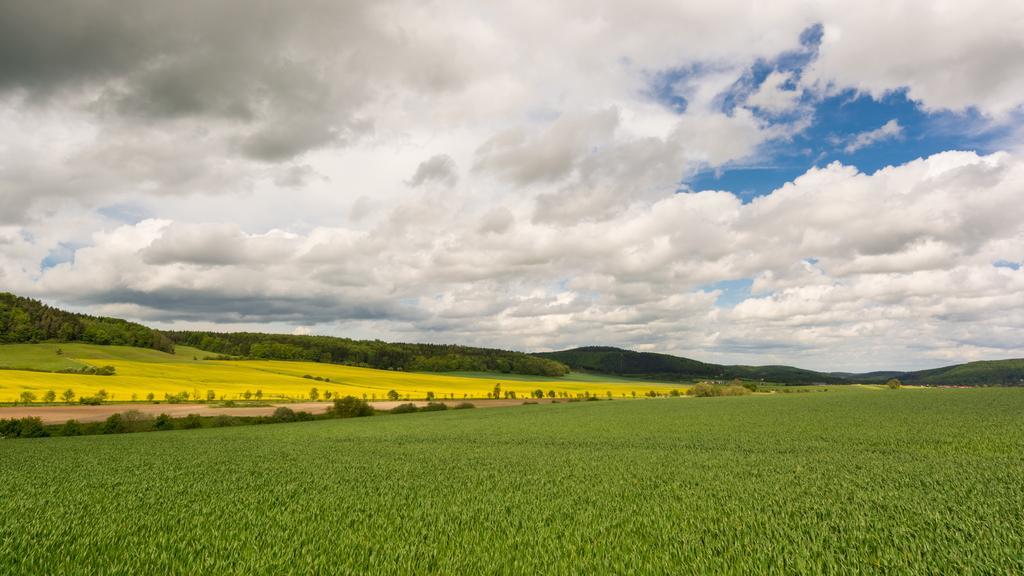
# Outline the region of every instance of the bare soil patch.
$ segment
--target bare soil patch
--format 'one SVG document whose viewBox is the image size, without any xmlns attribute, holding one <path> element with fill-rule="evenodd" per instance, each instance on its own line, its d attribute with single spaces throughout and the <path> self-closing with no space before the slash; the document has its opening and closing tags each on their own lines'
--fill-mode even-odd
<svg viewBox="0 0 1024 576">
<path fill-rule="evenodd" d="M 51 405 L 0 407 L 0 419 L 21 418 L 29 416 L 39 417 L 45 424 L 61 424 L 72 418 L 80 422 L 95 422 L 104 420 L 113 414 L 133 410 L 155 416 L 164 412 L 173 417 L 182 417 L 192 413 L 202 416 L 214 416 L 223 414 L 239 416 L 270 416 L 278 406 L 286 406 L 296 411 L 305 411 L 316 414 L 325 412 L 333 404 L 329 402 L 306 402 L 304 403 L 284 403 L 258 407 L 220 407 L 215 405 L 197 404 L 108 404 L 97 406 L 74 405 L 60 406 Z M 479 408 L 520 405 L 527 400 L 519 399 L 513 400 L 509 399 L 489 400 L 446 400 L 442 402 L 452 407 L 465 401 L 469 401 Z M 401 404 L 412 403 L 423 407 L 428 403 L 424 401 L 382 401 L 369 403 L 377 410 L 389 410 Z M 533 400 L 542 403 L 550 403 L 551 399 Z"/>
</svg>

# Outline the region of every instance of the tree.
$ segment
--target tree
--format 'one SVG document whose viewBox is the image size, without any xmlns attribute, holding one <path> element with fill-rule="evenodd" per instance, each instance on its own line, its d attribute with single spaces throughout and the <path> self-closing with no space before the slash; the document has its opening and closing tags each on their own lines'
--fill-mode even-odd
<svg viewBox="0 0 1024 576">
<path fill-rule="evenodd" d="M 19 420 L 19 436 L 23 438 L 30 438 L 47 437 L 51 435 L 45 428 L 40 418 L 36 417 L 26 417 Z"/>
<path fill-rule="evenodd" d="M 216 394 L 214 390 L 208 390 L 206 396 L 207 403 L 208 402 L 212 402 L 216 400 Z"/>
<path fill-rule="evenodd" d="M 326 401 L 330 401 L 333 395 L 333 393 L 329 390 L 325 390 L 324 393 L 324 398 Z"/>
<path fill-rule="evenodd" d="M 63 392 L 61 396 L 62 400 L 66 403 L 71 403 L 76 395 L 73 390 L 69 388 Z"/>
<path fill-rule="evenodd" d="M 435 395 L 433 391 L 428 391 L 426 394 L 426 400 L 428 401 L 432 401 L 435 399 Z"/>
<path fill-rule="evenodd" d="M 103 434 L 114 434 L 123 433 L 126 431 L 126 427 L 124 419 L 122 415 L 118 413 L 115 413 L 108 417 L 103 426 L 102 431 Z"/>
<path fill-rule="evenodd" d="M 400 397 L 399 393 L 395 390 L 393 389 L 388 391 L 387 395 L 388 399 L 392 401 L 397 401 Z"/>
<path fill-rule="evenodd" d="M 314 387 L 313 386 L 310 390 L 309 395 L 309 399 L 314 402 L 318 401 L 320 397 L 320 394 L 318 388 Z"/>
<path fill-rule="evenodd" d="M 154 401 L 155 397 L 155 393 L 151 392 L 147 394 L 147 400 L 151 402 Z"/>
<path fill-rule="evenodd" d="M 20 401 L 25 404 L 29 404 L 33 402 L 37 399 L 36 394 L 30 391 L 23 391 L 20 395 Z"/>
<path fill-rule="evenodd" d="M 251 399 L 253 395 L 251 391 L 250 390 L 246 390 L 243 395 L 243 397 L 247 400 Z"/>
<path fill-rule="evenodd" d="M 334 400 L 334 405 L 330 412 L 333 417 L 338 418 L 345 418 L 373 416 L 373 408 L 364 400 L 359 399 L 352 396 L 348 396 Z"/>
<path fill-rule="evenodd" d="M 257 400 L 262 400 L 263 394 L 263 393 L 262 389 L 257 389 L 256 393 L 255 391 L 255 396 Z"/>
<path fill-rule="evenodd" d="M 541 389 L 535 389 L 531 394 L 532 397 L 539 399 L 544 398 L 545 394 L 543 390 Z"/>
<path fill-rule="evenodd" d="M 55 391 L 51 389 L 46 392 L 43 397 L 43 401 L 48 403 L 52 403 L 56 401 L 57 395 Z"/>
<path fill-rule="evenodd" d="M 181 428 L 186 429 L 196 429 L 202 427 L 202 420 L 200 415 L 192 413 L 194 414 L 189 414 L 181 419 Z"/>
<path fill-rule="evenodd" d="M 101 401 L 105 401 L 109 396 L 108 392 L 104 389 L 100 389 L 96 394 L 95 397 L 101 400 Z"/>
<path fill-rule="evenodd" d="M 165 413 L 161 413 L 155 418 L 154 423 L 154 429 L 162 431 L 165 430 L 170 430 L 174 428 L 174 424 L 173 420 L 169 415 Z"/>
<path fill-rule="evenodd" d="M 126 431 L 129 432 L 137 432 L 142 430 L 147 426 L 145 426 L 152 418 L 151 416 L 140 411 L 132 409 L 123 413 L 123 419 Z"/>
<path fill-rule="evenodd" d="M 554 399 L 556 396 L 556 392 L 552 389 L 553 390 L 549 390 L 547 394 L 548 397 Z"/>
<path fill-rule="evenodd" d="M 497 399 L 501 398 L 501 385 L 500 383 L 496 383 L 493 390 L 493 398 Z"/>
<path fill-rule="evenodd" d="M 296 417 L 294 411 L 287 407 L 281 406 L 276 409 L 272 415 L 272 419 L 277 422 L 291 422 L 295 421 Z"/>
<path fill-rule="evenodd" d="M 80 436 L 83 432 L 81 424 L 75 419 L 69 419 L 62 427 L 60 433 L 61 436 Z"/>
<path fill-rule="evenodd" d="M 902 387 L 902 383 L 898 378 L 893 378 L 887 381 L 886 386 L 890 389 L 898 389 Z"/>
</svg>

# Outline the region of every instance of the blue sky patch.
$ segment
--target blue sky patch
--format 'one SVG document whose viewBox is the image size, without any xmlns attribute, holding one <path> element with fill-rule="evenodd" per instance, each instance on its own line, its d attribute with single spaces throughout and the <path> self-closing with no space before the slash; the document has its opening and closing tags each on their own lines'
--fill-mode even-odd
<svg viewBox="0 0 1024 576">
<path fill-rule="evenodd" d="M 751 296 L 752 279 L 745 278 L 740 279 L 721 281 L 703 287 L 703 290 L 709 291 L 719 290 L 720 294 L 716 300 L 716 306 L 720 308 L 731 308 Z"/>
</svg>

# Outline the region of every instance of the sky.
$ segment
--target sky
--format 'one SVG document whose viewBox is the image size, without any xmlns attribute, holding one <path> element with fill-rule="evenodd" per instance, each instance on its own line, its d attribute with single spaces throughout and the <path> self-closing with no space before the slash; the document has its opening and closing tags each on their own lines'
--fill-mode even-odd
<svg viewBox="0 0 1024 576">
<path fill-rule="evenodd" d="M 0 0 L 0 288 L 80 312 L 123 317 L 166 329 L 249 330 L 478 345 L 535 352 L 599 344 L 675 354 L 712 362 L 791 365 L 824 370 L 918 369 L 975 360 L 1024 356 L 1024 2 L 919 1 L 812 2 L 574 1 L 487 3 L 466 1 Z"/>
</svg>

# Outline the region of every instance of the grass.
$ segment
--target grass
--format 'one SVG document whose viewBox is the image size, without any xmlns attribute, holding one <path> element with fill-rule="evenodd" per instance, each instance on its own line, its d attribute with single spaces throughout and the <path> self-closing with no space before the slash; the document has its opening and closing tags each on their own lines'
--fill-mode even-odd
<svg viewBox="0 0 1024 576">
<path fill-rule="evenodd" d="M 623 380 L 604 379 L 592 380 L 522 379 L 501 374 L 491 374 L 487 377 L 467 377 L 444 373 L 410 373 L 307 362 L 268 361 L 204 360 L 213 354 L 192 348 L 180 347 L 174 355 L 150 349 L 82 344 L 31 344 L 27 345 L 0 345 L 0 359 L 20 359 L 23 368 L 45 369 L 29 364 L 34 359 L 72 359 L 80 365 L 113 366 L 117 373 L 112 376 L 101 376 L 6 370 L 0 370 L 0 402 L 14 402 L 23 391 L 32 391 L 40 398 L 48 390 L 54 390 L 59 394 L 70 387 L 78 396 L 95 395 L 101 388 L 113 395 L 113 401 L 143 399 L 151 392 L 160 400 L 167 394 L 186 392 L 205 398 L 207 390 L 213 390 L 217 398 L 239 399 L 248 391 L 262 390 L 265 398 L 305 399 L 312 387 L 338 394 L 383 400 L 392 388 L 404 397 L 423 398 L 429 390 L 439 397 L 451 395 L 454 399 L 484 397 L 499 382 L 503 390 L 513 390 L 522 398 L 537 388 L 576 395 L 587 392 L 604 396 L 609 391 L 618 396 L 655 389 L 663 392 L 683 386 Z M 306 375 L 329 378 L 330 383 L 306 379 Z M 57 356 L 56 348 L 61 348 L 65 355 Z"/>
<path fill-rule="evenodd" d="M 252 427 L 0 442 L 0 565 L 10 574 L 245 573 L 553 574 L 992 573 L 1011 574 L 1024 572 L 1024 459 L 1024 391 L 1007 389 L 887 391 L 848 389 L 816 394 L 571 403 Z"/>
<path fill-rule="evenodd" d="M 0 368 L 7 369 L 23 369 L 49 371 L 54 371 L 66 369 L 80 369 L 86 367 L 86 364 L 75 360 L 69 357 L 63 345 L 11 344 L 0 345 Z M 59 348 L 64 354 L 56 354 Z M 71 347 L 76 345 L 69 344 L 65 346 Z"/>
</svg>

